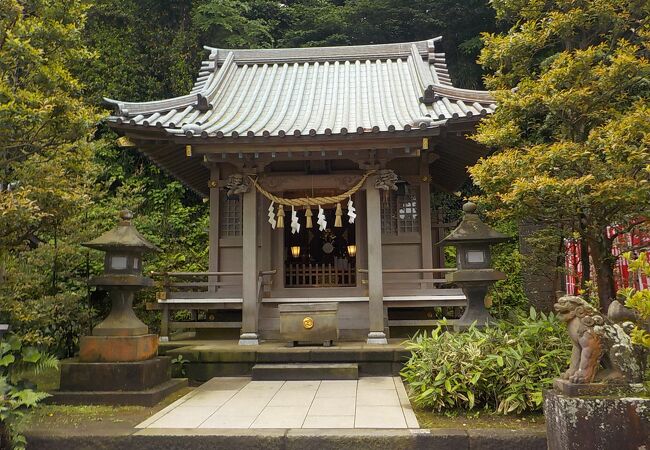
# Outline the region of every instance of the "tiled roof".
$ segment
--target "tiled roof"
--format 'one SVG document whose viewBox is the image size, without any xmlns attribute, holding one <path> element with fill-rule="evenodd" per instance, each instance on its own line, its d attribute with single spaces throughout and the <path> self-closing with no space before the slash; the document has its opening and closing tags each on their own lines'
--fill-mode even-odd
<svg viewBox="0 0 650 450">
<path fill-rule="evenodd" d="M 164 100 L 138 103 L 105 99 L 115 107 L 115 113 L 108 120 L 118 126 L 125 125 L 162 128 L 172 135 L 209 138 L 248 136 L 323 135 L 374 132 L 390 132 L 435 126 L 447 120 L 484 115 L 493 112 L 496 106 L 488 92 L 453 88 L 447 71 L 443 53 L 436 52 L 437 39 L 407 43 L 339 47 L 245 50 L 229 50 L 206 47 L 210 52 L 209 58 L 203 62 L 196 83 L 188 95 Z"/>
</svg>

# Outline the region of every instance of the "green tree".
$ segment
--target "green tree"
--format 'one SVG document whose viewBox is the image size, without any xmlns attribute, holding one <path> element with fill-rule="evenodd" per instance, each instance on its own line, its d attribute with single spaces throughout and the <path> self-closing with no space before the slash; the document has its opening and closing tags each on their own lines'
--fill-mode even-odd
<svg viewBox="0 0 650 450">
<path fill-rule="evenodd" d="M 513 24 L 506 34 L 484 34 L 485 45 L 479 61 L 490 73 L 484 81 L 495 94 L 500 106 L 494 115 L 482 122 L 475 140 L 497 150 L 492 156 L 483 159 L 469 171 L 483 192 L 481 201 L 493 216 L 518 220 L 529 219 L 561 228 L 565 236 L 573 234 L 582 238 L 589 248 L 596 271 L 596 281 L 601 307 L 606 308 L 615 295 L 613 275 L 614 258 L 611 253 L 613 237 L 605 232 L 608 225 L 616 225 L 623 232 L 639 225 L 650 217 L 650 107 L 648 103 L 650 68 L 648 57 L 650 41 L 649 15 L 650 3 L 646 0 L 553 1 L 501 0 L 493 2 L 498 17 Z"/>
<path fill-rule="evenodd" d="M 98 117 L 94 109 L 85 104 L 81 96 L 78 80 L 71 74 L 70 67 L 92 56 L 81 44 L 80 37 L 86 5 L 84 1 L 27 1 L 10 0 L 2 2 L 0 18 L 0 212 L 0 226 L 4 231 L 0 240 L 0 245 L 5 251 L 37 239 L 47 239 L 39 231 L 55 229 L 75 207 L 87 201 L 85 194 L 89 157 L 88 139 Z"/>
<path fill-rule="evenodd" d="M 85 102 L 81 84 L 71 69 L 91 59 L 93 55 L 81 41 L 87 2 L 80 0 L 9 0 L 0 3 L 0 158 L 0 249 L 0 310 L 10 318 L 12 324 L 26 339 L 26 343 L 58 347 L 75 340 L 80 330 L 78 297 L 70 295 L 69 289 L 83 286 L 83 258 L 79 258 L 78 243 L 84 239 L 83 210 L 89 206 L 94 195 L 93 131 L 99 116 L 96 110 Z"/>
</svg>

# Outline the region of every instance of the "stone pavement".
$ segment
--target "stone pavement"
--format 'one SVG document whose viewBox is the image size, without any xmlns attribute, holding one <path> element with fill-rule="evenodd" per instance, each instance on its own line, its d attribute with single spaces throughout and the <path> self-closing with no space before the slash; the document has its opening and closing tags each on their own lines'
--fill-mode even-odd
<svg viewBox="0 0 650 450">
<path fill-rule="evenodd" d="M 247 377 L 231 378 L 213 378 L 135 427 L 142 429 L 173 429 L 276 428 L 334 429 L 356 428 L 417 429 L 419 425 L 409 402 L 403 383 L 399 377 L 367 377 L 355 380 L 289 381 L 252 381 Z"/>
</svg>

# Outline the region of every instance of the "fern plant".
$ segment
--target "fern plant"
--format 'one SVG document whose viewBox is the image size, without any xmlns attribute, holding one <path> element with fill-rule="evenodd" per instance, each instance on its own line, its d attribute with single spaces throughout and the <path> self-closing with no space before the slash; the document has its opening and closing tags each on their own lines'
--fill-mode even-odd
<svg viewBox="0 0 650 450">
<path fill-rule="evenodd" d="M 24 449 L 26 445 L 26 438 L 15 430 L 15 426 L 18 420 L 41 401 L 49 396 L 49 394 L 37 391 L 36 386 L 27 379 L 28 376 L 37 375 L 47 370 L 58 369 L 58 361 L 54 356 L 43 353 L 31 346 L 24 346 L 20 338 L 15 335 L 10 335 L 0 343 L 0 448 Z"/>
</svg>

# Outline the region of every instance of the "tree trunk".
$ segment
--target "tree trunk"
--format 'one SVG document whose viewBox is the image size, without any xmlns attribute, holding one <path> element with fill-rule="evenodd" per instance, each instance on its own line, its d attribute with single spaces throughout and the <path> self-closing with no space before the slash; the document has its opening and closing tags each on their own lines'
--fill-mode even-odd
<svg viewBox="0 0 650 450">
<path fill-rule="evenodd" d="M 610 304 L 616 297 L 616 292 L 614 276 L 614 267 L 616 259 L 612 254 L 612 240 L 607 237 L 606 231 L 603 231 L 595 236 L 591 236 L 587 237 L 590 252 L 595 269 L 596 279 L 596 283 L 598 290 L 599 303 L 602 311 L 606 312 Z"/>
</svg>

